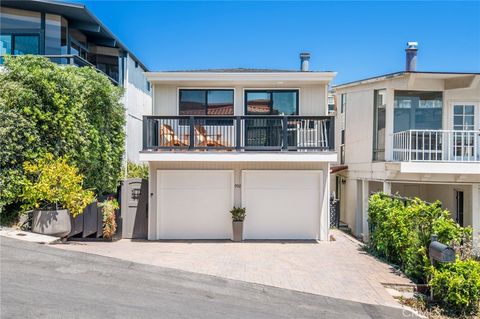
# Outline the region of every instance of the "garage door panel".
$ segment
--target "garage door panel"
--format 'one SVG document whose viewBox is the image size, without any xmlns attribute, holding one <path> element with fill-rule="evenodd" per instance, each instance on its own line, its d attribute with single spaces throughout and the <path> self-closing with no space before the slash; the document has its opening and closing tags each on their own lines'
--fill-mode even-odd
<svg viewBox="0 0 480 319">
<path fill-rule="evenodd" d="M 246 239 L 317 239 L 319 231 L 319 222 L 321 206 L 320 194 L 322 178 L 322 171 L 244 171 L 242 183 L 243 190 L 242 197 L 242 205 L 247 208 L 247 214 L 244 230 Z"/>
<path fill-rule="evenodd" d="M 231 219 L 228 212 L 233 205 L 233 171 L 159 171 L 158 176 L 159 180 L 158 199 L 158 239 L 227 239 L 231 237 Z"/>
</svg>

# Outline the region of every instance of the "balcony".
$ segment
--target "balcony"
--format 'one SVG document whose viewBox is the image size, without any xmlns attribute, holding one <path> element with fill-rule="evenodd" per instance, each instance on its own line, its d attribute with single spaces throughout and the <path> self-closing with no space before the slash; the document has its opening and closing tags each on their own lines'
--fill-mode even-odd
<svg viewBox="0 0 480 319">
<path fill-rule="evenodd" d="M 334 151 L 334 122 L 333 117 L 329 116 L 228 116 L 143 116 L 143 150 L 152 152 L 159 151 L 233 151 L 237 152 L 248 151 L 294 151 L 311 152 Z"/>
<path fill-rule="evenodd" d="M 98 68 L 93 64 L 81 57 L 77 55 L 73 54 L 67 54 L 63 55 L 42 55 L 47 58 L 51 61 L 58 64 L 63 64 L 74 65 L 80 67 L 89 66 L 94 68 L 99 72 L 105 75 L 110 79 L 113 84 L 118 85 L 119 85 L 119 82 L 111 76 Z"/>
<path fill-rule="evenodd" d="M 400 132 L 393 133 L 393 161 L 408 162 L 480 162 L 480 131 L 468 130 L 409 130 Z"/>
</svg>

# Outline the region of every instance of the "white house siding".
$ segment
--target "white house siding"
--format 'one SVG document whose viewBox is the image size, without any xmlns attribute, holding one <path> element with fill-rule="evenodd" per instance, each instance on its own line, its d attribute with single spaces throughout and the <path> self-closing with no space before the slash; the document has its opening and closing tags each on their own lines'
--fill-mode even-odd
<svg viewBox="0 0 480 319">
<path fill-rule="evenodd" d="M 235 96 L 234 99 L 234 115 L 240 116 L 244 114 L 244 96 L 245 90 L 252 89 L 299 89 L 299 115 L 312 116 L 320 116 L 327 115 L 327 84 L 311 85 L 287 86 L 260 86 L 256 83 L 239 85 L 231 85 L 227 84 L 219 86 L 217 85 L 197 85 L 193 86 L 188 84 L 181 85 L 159 84 L 154 84 L 153 104 L 154 106 L 153 115 L 173 116 L 178 115 L 178 97 L 179 89 L 184 88 L 211 88 L 234 89 Z"/>
<path fill-rule="evenodd" d="M 158 170 L 234 170 L 234 206 L 242 206 L 242 197 L 241 187 L 242 179 L 241 175 L 243 170 L 319 170 L 324 171 L 322 185 L 324 185 L 322 192 L 319 196 L 321 201 L 321 207 L 320 218 L 321 224 L 319 236 L 319 240 L 327 240 L 328 236 L 329 214 L 328 215 L 329 193 L 329 164 L 320 162 L 316 163 L 269 162 L 262 162 L 258 163 L 252 162 L 149 162 L 149 223 L 148 238 L 154 240 L 157 233 L 157 215 L 156 211 L 158 194 L 157 191 L 157 183 L 156 178 Z"/>
<path fill-rule="evenodd" d="M 145 71 L 138 63 L 135 67 L 135 61 L 127 54 L 126 63 L 127 68 L 124 80 L 124 86 L 125 90 L 123 99 L 126 110 L 126 156 L 128 160 L 135 162 L 139 162 L 139 153 L 142 149 L 143 144 L 142 139 L 142 115 L 152 115 L 151 95 L 147 88 L 147 81 L 144 73 Z"/>
</svg>

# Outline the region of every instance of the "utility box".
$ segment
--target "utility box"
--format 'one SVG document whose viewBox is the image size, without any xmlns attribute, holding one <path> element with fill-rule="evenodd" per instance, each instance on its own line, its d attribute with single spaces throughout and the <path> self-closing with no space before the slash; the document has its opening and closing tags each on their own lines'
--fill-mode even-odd
<svg viewBox="0 0 480 319">
<path fill-rule="evenodd" d="M 122 229 L 122 238 L 133 239 L 146 239 L 148 232 L 148 183 L 147 179 L 135 178 L 123 180 L 120 193 Z"/>
<path fill-rule="evenodd" d="M 437 241 L 436 236 L 432 236 L 432 240 L 429 246 L 429 255 L 430 259 L 441 263 L 455 262 L 456 258 L 456 256 L 455 252 L 453 248 Z"/>
</svg>

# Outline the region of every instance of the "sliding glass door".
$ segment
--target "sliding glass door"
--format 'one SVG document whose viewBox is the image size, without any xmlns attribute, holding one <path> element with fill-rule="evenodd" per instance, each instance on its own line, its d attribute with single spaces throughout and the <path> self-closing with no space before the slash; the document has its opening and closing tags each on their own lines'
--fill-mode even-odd
<svg viewBox="0 0 480 319">
<path fill-rule="evenodd" d="M 245 115 L 265 116 L 260 118 L 245 119 L 245 147 L 254 148 L 258 146 L 265 147 L 280 148 L 282 145 L 282 119 L 275 116 L 298 115 L 298 90 L 247 90 L 245 93 Z M 296 136 L 290 136 L 296 133 L 293 130 L 289 133 L 289 140 L 294 140 Z"/>
</svg>

